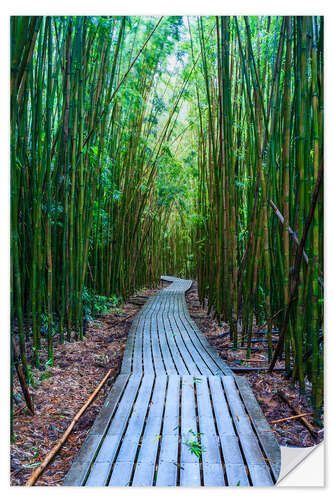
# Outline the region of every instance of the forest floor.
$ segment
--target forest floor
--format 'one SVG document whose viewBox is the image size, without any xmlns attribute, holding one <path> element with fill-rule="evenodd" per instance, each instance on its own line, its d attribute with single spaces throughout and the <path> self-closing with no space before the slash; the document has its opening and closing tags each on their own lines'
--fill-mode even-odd
<svg viewBox="0 0 333 500">
<path fill-rule="evenodd" d="M 14 381 L 14 431 L 17 441 L 11 445 L 11 485 L 24 485 L 35 469 L 60 438 L 78 411 L 92 393 L 109 369 L 113 369 L 112 376 L 75 426 L 67 441 L 35 484 L 41 486 L 60 486 L 90 429 L 115 379 L 119 373 L 128 334 L 133 320 L 141 306 L 128 301 L 120 306 L 112 308 L 108 313 L 89 323 L 85 340 L 54 345 L 54 366 L 41 369 L 33 369 L 34 386 L 30 388 L 35 408 L 35 415 L 31 416 L 25 406 L 20 386 L 15 374 Z M 290 381 L 281 373 L 250 372 L 245 374 L 269 423 L 275 420 L 291 416 L 293 412 L 277 395 L 277 390 L 282 390 L 293 404 L 304 414 L 313 411 L 308 399 L 310 394 L 308 386 L 306 395 L 300 395 L 297 387 L 291 387 Z M 228 337 L 218 337 L 229 330 L 228 324 L 218 325 L 217 321 L 207 314 L 199 302 L 195 283 L 185 297 L 191 315 L 212 346 L 216 349 L 223 360 L 233 367 L 245 366 L 246 350 L 232 351 Z M 314 438 L 298 419 L 271 424 L 279 444 L 300 447 L 312 446 L 320 442 L 323 437 L 323 430 L 315 426 L 311 414 L 307 418 L 319 432 L 318 439 Z M 253 343 L 253 357 L 262 360 L 268 359 L 264 343 Z M 156 293 L 157 289 L 139 291 L 137 296 L 148 297 Z M 251 362 L 251 366 L 260 366 L 260 362 Z M 144 303 L 143 299 L 130 298 L 132 300 Z"/>
<path fill-rule="evenodd" d="M 284 372 L 275 372 L 271 374 L 261 371 L 252 371 L 235 374 L 246 376 L 251 387 L 267 420 L 270 424 L 280 445 L 298 447 L 307 447 L 316 445 L 324 438 L 324 430 L 314 423 L 312 414 L 305 417 L 318 433 L 315 438 L 298 418 L 271 424 L 274 421 L 295 415 L 289 406 L 278 396 L 278 391 L 282 391 L 290 402 L 302 413 L 311 413 L 313 409 L 310 402 L 311 390 L 311 385 L 306 383 L 305 395 L 300 393 L 297 385 L 292 385 L 290 380 L 286 379 Z M 268 366 L 267 343 L 261 342 L 252 343 L 251 362 L 246 362 L 246 349 L 232 350 L 232 344 L 228 336 L 220 336 L 229 331 L 229 324 L 223 323 L 219 326 L 218 322 L 203 309 L 199 301 L 196 282 L 186 295 L 187 305 L 191 316 L 212 346 L 218 351 L 219 355 L 232 368 L 247 367 L 259 367 Z M 277 361 L 276 367 L 284 367 L 284 361 Z M 255 338 L 260 337 L 256 334 Z"/>
<path fill-rule="evenodd" d="M 31 416 L 25 406 L 20 386 L 15 373 L 14 380 L 14 430 L 16 442 L 11 445 L 11 468 L 10 479 L 11 485 L 23 485 L 63 434 L 76 414 L 109 370 L 113 369 L 112 376 L 103 387 L 93 402 L 78 421 L 68 439 L 55 458 L 36 482 L 36 486 L 56 486 L 61 484 L 107 396 L 114 381 L 120 371 L 127 336 L 134 318 L 141 307 L 128 301 L 119 306 L 110 309 L 108 313 L 89 323 L 85 340 L 54 345 L 54 367 L 32 370 L 34 385 L 29 388 L 35 406 L 35 415 Z M 144 290 L 138 291 L 137 296 L 150 298 L 158 289 Z M 144 299 L 137 299 L 133 297 L 129 300 L 145 303 Z"/>
</svg>

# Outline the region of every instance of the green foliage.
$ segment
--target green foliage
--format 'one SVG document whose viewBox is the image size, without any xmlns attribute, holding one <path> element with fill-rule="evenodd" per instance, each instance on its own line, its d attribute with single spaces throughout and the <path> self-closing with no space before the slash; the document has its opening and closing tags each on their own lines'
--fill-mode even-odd
<svg viewBox="0 0 333 500">
<path fill-rule="evenodd" d="M 206 451 L 204 447 L 200 444 L 200 437 L 202 433 L 195 433 L 191 428 L 188 432 L 194 436 L 194 439 L 190 439 L 188 438 L 185 442 L 185 444 L 189 447 L 191 454 L 195 454 L 198 458 L 200 458 L 202 454 Z"/>
<path fill-rule="evenodd" d="M 84 317 L 88 322 L 94 319 L 99 315 L 107 314 L 110 308 L 116 306 L 121 303 L 121 299 L 113 294 L 110 298 L 103 296 L 94 294 L 93 292 L 86 287 L 85 286 L 82 295 L 82 306 Z"/>
</svg>

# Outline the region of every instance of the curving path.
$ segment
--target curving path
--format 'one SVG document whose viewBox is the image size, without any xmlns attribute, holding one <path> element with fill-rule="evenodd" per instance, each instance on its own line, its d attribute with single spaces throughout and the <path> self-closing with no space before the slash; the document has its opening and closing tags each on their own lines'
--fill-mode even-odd
<svg viewBox="0 0 333 500">
<path fill-rule="evenodd" d="M 280 469 L 280 448 L 255 398 L 245 377 L 236 377 L 209 344 L 188 313 L 185 301 L 185 292 L 191 287 L 192 281 L 163 276 L 163 280 L 170 281 L 171 285 L 151 297 L 133 321 L 125 350 L 121 372 L 113 386 L 82 447 L 63 483 L 64 486 L 245 486 L 270 486 L 276 482 Z M 200 446 L 202 453 L 198 456 L 191 452 L 191 444 Z"/>
</svg>

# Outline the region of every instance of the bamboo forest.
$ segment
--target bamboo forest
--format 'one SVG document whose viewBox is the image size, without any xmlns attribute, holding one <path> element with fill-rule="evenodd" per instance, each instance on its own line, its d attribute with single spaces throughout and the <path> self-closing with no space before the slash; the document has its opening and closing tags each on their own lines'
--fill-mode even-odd
<svg viewBox="0 0 333 500">
<path fill-rule="evenodd" d="M 322 438 L 324 387 L 323 135 L 324 111 L 324 19 L 320 16 L 257 16 L 12 16 L 10 20 L 10 122 L 11 243 L 10 292 L 11 314 L 11 437 L 14 460 L 12 484 L 24 484 L 32 473 L 42 473 L 44 458 L 58 440 L 67 459 L 62 481 L 82 443 L 74 446 L 75 432 L 66 444 L 61 437 L 73 417 L 108 371 L 124 373 L 128 353 L 134 344 L 132 361 L 128 361 L 132 376 L 154 373 L 154 394 L 164 379 L 159 377 L 158 364 L 172 384 L 171 363 L 175 363 L 175 374 L 203 377 L 194 386 L 199 426 L 191 428 L 193 440 L 179 441 L 201 466 L 201 485 L 210 485 L 205 467 L 208 445 L 200 418 L 200 395 L 208 383 L 211 405 L 215 402 L 209 355 L 219 367 L 226 397 L 233 377 L 245 404 L 240 378 L 247 383 L 273 430 L 274 440 L 294 443 L 283 432 L 308 434 L 302 447 L 317 443 Z M 94 342 L 100 327 L 110 336 L 110 324 L 119 332 L 131 312 L 131 319 L 113 353 L 113 338 L 94 344 L 94 360 L 109 347 L 108 361 L 101 367 L 70 416 L 55 426 L 58 430 L 25 461 L 17 457 L 24 428 L 33 428 L 35 418 L 42 418 L 43 399 L 67 372 L 84 386 L 89 376 L 80 377 L 69 356 L 78 355 L 86 370 L 92 363 L 79 351 Z M 158 432 L 157 457 L 151 485 L 162 485 L 163 430 Z M 187 484 L 187 469 L 179 457 L 175 464 L 176 484 Z M 89 411 L 98 412 L 113 383 L 110 378 Z M 119 447 L 104 483 L 115 486 Z M 97 484 L 93 472 L 98 462 L 93 457 L 82 485 Z M 141 469 L 136 454 L 127 483 L 134 485 Z M 226 485 L 233 482 L 224 450 L 221 461 Z M 149 420 L 148 412 L 138 435 L 142 451 Z M 249 462 L 245 463 L 248 484 L 259 485 Z M 159 332 L 158 353 L 155 357 L 154 332 L 165 328 L 166 343 Z M 274 482 L 274 462 L 265 450 L 270 480 Z M 276 432 L 274 415 L 291 426 Z M 78 480 L 74 462 L 65 484 Z M 182 298 L 185 292 L 190 313 L 181 313 Z M 37 484 L 54 484 L 46 471 Z M 266 384 L 268 396 L 260 397 L 257 384 Z M 137 340 L 141 317 L 145 317 L 141 341 Z M 180 333 L 184 325 L 190 321 L 194 332 Z M 175 301 L 176 306 L 164 306 L 163 296 Z M 149 325 L 149 354 L 144 348 Z M 74 385 L 69 400 L 82 390 Z M 162 421 L 167 422 L 167 395 Z M 135 349 L 140 349 L 140 362 L 135 362 Z M 140 389 L 132 405 L 141 403 Z M 219 427 L 217 405 L 212 414 Z M 160 307 L 163 320 L 153 319 Z M 287 388 L 279 400 L 279 387 Z M 250 404 L 244 414 L 251 418 Z M 243 485 L 240 475 L 234 485 Z M 58 459 L 50 465 L 56 470 Z M 123 434 L 119 446 L 127 440 Z"/>
</svg>

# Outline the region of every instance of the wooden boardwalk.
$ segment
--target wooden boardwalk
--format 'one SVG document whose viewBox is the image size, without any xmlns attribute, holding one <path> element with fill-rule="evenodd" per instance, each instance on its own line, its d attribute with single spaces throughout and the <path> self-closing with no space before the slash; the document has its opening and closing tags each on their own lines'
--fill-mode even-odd
<svg viewBox="0 0 333 500">
<path fill-rule="evenodd" d="M 185 301 L 185 293 L 191 286 L 191 281 L 163 276 L 162 278 L 173 283 L 150 298 L 135 318 L 127 342 L 121 372 L 113 386 L 82 447 L 63 483 L 64 486 L 270 486 L 276 482 L 280 469 L 280 448 L 255 398 L 245 377 L 236 377 L 208 343 L 188 313 Z M 203 451 L 199 458 L 191 450 L 191 442 L 198 443 Z"/>
</svg>

